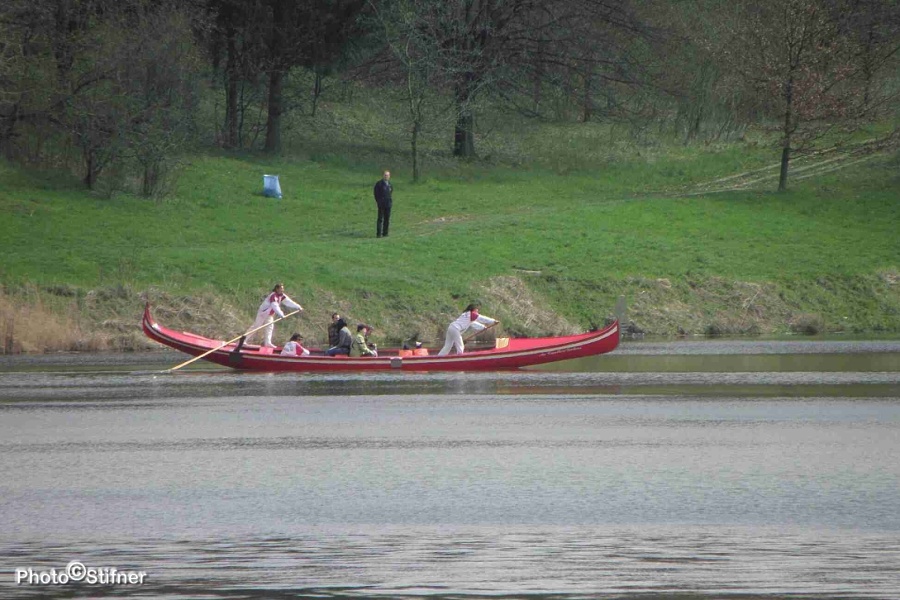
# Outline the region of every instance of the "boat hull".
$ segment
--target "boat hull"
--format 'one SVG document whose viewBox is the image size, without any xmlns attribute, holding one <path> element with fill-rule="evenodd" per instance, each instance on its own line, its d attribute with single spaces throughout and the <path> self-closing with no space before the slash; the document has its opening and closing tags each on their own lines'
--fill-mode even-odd
<svg viewBox="0 0 900 600">
<path fill-rule="evenodd" d="M 242 370 L 268 372 L 391 371 L 480 371 L 509 370 L 607 353 L 617 348 L 620 338 L 618 321 L 598 331 L 575 335 L 543 338 L 511 338 L 506 347 L 475 351 L 457 355 L 400 356 L 390 351 L 383 351 L 379 357 L 356 357 L 312 355 L 299 357 L 279 355 L 257 347 L 243 347 L 239 349 L 237 344 L 207 338 L 192 333 L 175 331 L 158 324 L 154 319 L 147 304 L 142 321 L 143 331 L 150 339 L 195 357 L 208 353 L 203 359 L 224 366 Z"/>
</svg>

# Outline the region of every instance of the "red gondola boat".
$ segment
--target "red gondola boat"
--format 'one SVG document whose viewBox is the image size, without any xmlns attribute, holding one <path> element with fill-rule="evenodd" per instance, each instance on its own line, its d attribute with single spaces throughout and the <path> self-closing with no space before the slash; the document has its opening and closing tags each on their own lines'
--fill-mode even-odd
<svg viewBox="0 0 900 600">
<path fill-rule="evenodd" d="M 196 357 L 208 353 L 203 359 L 225 366 L 243 370 L 269 372 L 387 371 L 392 370 L 415 371 L 479 371 L 506 370 L 608 353 L 617 348 L 620 338 L 618 320 L 600 330 L 574 335 L 538 338 L 499 338 L 494 348 L 444 356 L 431 355 L 401 356 L 398 349 L 379 349 L 379 357 L 365 357 L 325 356 L 314 351 L 308 356 L 281 356 L 278 350 L 211 339 L 192 333 L 173 330 L 160 325 L 154 320 L 148 303 L 145 309 L 142 322 L 143 330 L 148 337 L 162 344 Z"/>
</svg>

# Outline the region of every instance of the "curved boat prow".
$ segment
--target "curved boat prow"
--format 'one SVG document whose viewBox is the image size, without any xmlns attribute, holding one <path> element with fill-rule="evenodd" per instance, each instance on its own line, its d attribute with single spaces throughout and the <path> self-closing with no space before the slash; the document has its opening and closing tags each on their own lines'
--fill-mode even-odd
<svg viewBox="0 0 900 600">
<path fill-rule="evenodd" d="M 150 309 L 150 304 L 148 300 L 145 304 L 142 320 L 142 329 L 147 336 L 158 341 L 152 334 L 153 330 L 159 326 L 154 322 Z"/>
</svg>

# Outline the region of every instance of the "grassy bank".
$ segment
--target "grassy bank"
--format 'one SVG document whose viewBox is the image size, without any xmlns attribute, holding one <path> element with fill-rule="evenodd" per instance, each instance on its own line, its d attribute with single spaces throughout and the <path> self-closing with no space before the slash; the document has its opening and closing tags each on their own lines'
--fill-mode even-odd
<svg viewBox="0 0 900 600">
<path fill-rule="evenodd" d="M 555 162 L 550 155 L 592 148 L 609 132 L 585 125 L 568 144 L 551 139 L 541 161 L 497 161 L 489 167 L 434 161 L 424 182 L 412 184 L 401 153 L 323 152 L 319 146 L 275 160 L 257 156 L 195 155 L 185 167 L 174 195 L 160 203 L 123 194 L 107 198 L 89 194 L 67 176 L 54 178 L 0 163 L 0 283 L 0 330 L 6 351 L 78 348 L 144 348 L 137 326 L 144 298 L 156 304 L 159 321 L 217 336 L 231 336 L 250 323 L 261 294 L 279 279 L 308 312 L 294 327 L 320 338 L 332 309 L 375 324 L 384 342 L 416 335 L 437 342 L 447 322 L 471 299 L 482 300 L 484 313 L 502 318 L 509 333 L 533 335 L 585 329 L 611 315 L 617 296 L 626 295 L 635 327 L 651 334 L 765 333 L 793 331 L 900 332 L 900 240 L 900 184 L 896 151 L 883 152 L 853 166 L 796 181 L 788 193 L 745 190 L 688 196 L 711 180 L 768 165 L 772 150 L 750 143 L 726 147 L 628 149 L 589 169 L 590 161 Z M 395 204 L 390 238 L 375 239 L 371 188 L 384 167 L 394 172 Z M 279 173 L 285 198 L 276 201 L 261 196 L 262 173 Z M 52 322 L 58 343 L 30 337 L 34 321 Z"/>
</svg>

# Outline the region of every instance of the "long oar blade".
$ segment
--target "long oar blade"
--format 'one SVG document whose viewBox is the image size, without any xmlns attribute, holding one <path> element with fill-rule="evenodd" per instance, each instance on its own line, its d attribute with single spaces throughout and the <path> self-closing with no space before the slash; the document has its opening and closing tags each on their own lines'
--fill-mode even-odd
<svg viewBox="0 0 900 600">
<path fill-rule="evenodd" d="M 216 351 L 221 349 L 245 336 L 249 335 L 264 328 L 271 323 L 267 323 L 250 330 L 234 338 L 223 343 L 217 347 L 207 351 L 163 372 L 168 373 L 172 372 L 203 358 Z M 300 312 L 300 310 L 296 310 L 292 312 L 273 320 L 271 324 L 278 322 Z"/>
<path fill-rule="evenodd" d="M 492 328 L 498 324 L 499 324 L 499 320 L 481 330 L 471 334 L 463 340 L 464 343 L 467 342 L 479 334 Z"/>
</svg>

